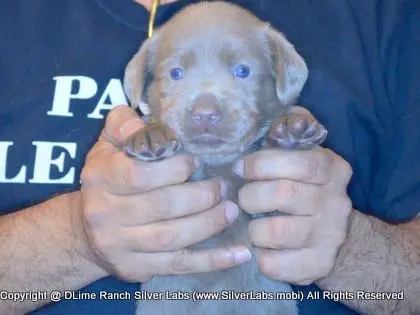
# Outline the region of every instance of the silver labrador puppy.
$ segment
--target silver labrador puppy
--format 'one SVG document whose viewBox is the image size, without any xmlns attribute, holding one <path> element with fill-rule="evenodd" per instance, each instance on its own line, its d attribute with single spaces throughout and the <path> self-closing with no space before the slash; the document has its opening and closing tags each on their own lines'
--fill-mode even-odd
<svg viewBox="0 0 420 315">
<path fill-rule="evenodd" d="M 188 6 L 155 32 L 151 38 L 146 40 L 127 66 L 124 81 L 125 90 L 132 106 L 140 107 L 148 123 L 145 129 L 136 133 L 128 140 L 125 149 L 130 156 L 146 161 L 153 161 L 169 157 L 182 150 L 200 158 L 202 167 L 190 179 L 194 180 L 221 177 L 229 184 L 227 198 L 237 202 L 237 191 L 245 182 L 232 174 L 232 163 L 240 157 L 261 148 L 309 149 L 323 142 L 327 134 L 326 130 L 307 110 L 293 105 L 307 79 L 308 71 L 305 62 L 283 35 L 247 11 L 235 5 L 224 2 L 202 2 Z M 156 292 L 167 292 L 175 299 L 143 300 L 138 303 L 137 314 L 148 315 L 194 314 L 229 315 L 298 314 L 296 301 L 285 297 L 284 293 L 291 292 L 291 288 L 288 284 L 268 279 L 259 270 L 254 257 L 250 262 L 237 267 L 210 273 L 177 276 L 157 277 L 142 285 L 142 290 Z M 193 249 L 236 245 L 251 246 L 247 233 L 248 222 L 251 218 L 243 210 L 233 225 L 217 235 L 192 247 Z M 197 292 L 213 292 L 222 294 L 218 298 L 195 300 Z M 234 295 L 246 291 L 245 299 Z"/>
</svg>

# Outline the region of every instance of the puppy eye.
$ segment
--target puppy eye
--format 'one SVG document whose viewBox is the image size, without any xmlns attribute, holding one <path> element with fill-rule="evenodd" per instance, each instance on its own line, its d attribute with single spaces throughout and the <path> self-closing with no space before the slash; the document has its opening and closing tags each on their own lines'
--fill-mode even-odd
<svg viewBox="0 0 420 315">
<path fill-rule="evenodd" d="M 170 75 L 173 80 L 179 80 L 183 78 L 184 74 L 184 70 L 182 68 L 176 67 L 177 68 L 172 68 L 170 71 Z"/>
<path fill-rule="evenodd" d="M 236 77 L 241 78 L 245 78 L 249 76 L 250 72 L 250 67 L 244 64 L 240 64 L 236 66 L 235 66 L 233 70 L 233 73 Z"/>
</svg>

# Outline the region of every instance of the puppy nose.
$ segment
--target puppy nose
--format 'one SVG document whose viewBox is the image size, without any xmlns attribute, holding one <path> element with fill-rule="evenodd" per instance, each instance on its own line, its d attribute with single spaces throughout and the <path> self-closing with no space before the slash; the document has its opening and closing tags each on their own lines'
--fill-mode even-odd
<svg viewBox="0 0 420 315">
<path fill-rule="evenodd" d="M 194 122 L 200 125 L 211 126 L 213 126 L 217 124 L 221 118 L 221 114 L 219 110 L 213 105 L 197 105 L 192 108 L 192 118 Z"/>
</svg>

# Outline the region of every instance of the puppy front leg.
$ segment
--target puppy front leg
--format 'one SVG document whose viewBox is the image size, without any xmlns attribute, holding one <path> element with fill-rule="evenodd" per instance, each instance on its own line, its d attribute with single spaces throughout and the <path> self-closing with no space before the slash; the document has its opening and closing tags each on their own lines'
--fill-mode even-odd
<svg viewBox="0 0 420 315">
<path fill-rule="evenodd" d="M 317 119 L 305 108 L 298 106 L 292 106 L 288 112 L 274 121 L 270 128 L 267 136 L 265 140 L 264 147 L 275 147 L 283 149 L 292 149 L 296 150 L 311 149 L 324 142 L 327 136 L 327 131 L 325 127 L 317 121 Z"/>
<path fill-rule="evenodd" d="M 150 122 L 142 129 L 134 133 L 127 141 L 124 148 L 125 153 L 130 157 L 143 161 L 148 162 L 158 161 L 174 155 L 180 150 L 181 144 L 173 130 L 166 125 L 160 122 Z M 149 298 L 137 300 L 135 315 L 153 315 L 190 314 L 183 312 L 183 307 L 194 309 L 189 300 L 185 301 L 171 300 L 166 299 L 166 294 L 177 291 L 190 289 L 194 282 L 187 276 L 163 276 L 156 277 L 146 283 L 142 283 L 140 289 L 145 292 L 159 296 L 156 300 Z"/>
<path fill-rule="evenodd" d="M 157 161 L 174 155 L 181 148 L 181 144 L 178 140 L 174 131 L 165 124 L 158 122 L 156 123 L 151 123 L 146 125 L 146 127 L 136 132 L 130 136 L 125 145 L 124 150 L 127 155 L 143 161 Z"/>
<path fill-rule="evenodd" d="M 327 131 L 325 127 L 319 123 L 315 117 L 305 108 L 298 106 L 292 106 L 289 111 L 274 121 L 269 129 L 268 133 L 262 145 L 263 149 L 278 148 L 288 150 L 309 150 L 324 142 L 327 136 Z M 272 216 L 287 215 L 275 209 L 275 211 L 262 213 L 252 214 L 250 218 L 255 219 Z"/>
</svg>

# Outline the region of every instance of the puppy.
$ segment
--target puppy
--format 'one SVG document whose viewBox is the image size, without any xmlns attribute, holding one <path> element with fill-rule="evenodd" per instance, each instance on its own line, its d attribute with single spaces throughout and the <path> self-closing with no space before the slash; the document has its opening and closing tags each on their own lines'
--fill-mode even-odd
<svg viewBox="0 0 420 315">
<path fill-rule="evenodd" d="M 140 108 L 149 123 L 144 129 L 134 134 L 127 142 L 125 149 L 128 155 L 144 161 L 154 161 L 171 156 L 181 151 L 197 156 L 201 162 L 201 168 L 194 173 L 190 180 L 197 180 L 220 177 L 229 183 L 227 198 L 237 203 L 237 192 L 244 182 L 232 174 L 232 163 L 240 157 L 262 148 L 309 149 L 323 142 L 327 134 L 326 130 L 307 110 L 293 105 L 307 80 L 308 70 L 304 60 L 282 34 L 244 9 L 228 2 L 202 2 L 188 6 L 155 32 L 151 38 L 146 40 L 127 66 L 124 79 L 125 90 L 132 106 Z M 292 292 L 288 284 L 271 280 L 261 274 L 254 258 L 250 262 L 233 268 L 209 273 L 177 276 L 157 277 L 142 285 L 142 290 L 157 292 L 178 292 L 187 293 L 188 298 L 184 300 L 141 300 L 138 305 L 137 314 L 148 315 L 195 314 L 228 315 L 298 314 L 296 300 L 276 298 L 277 292 Z M 246 233 L 250 216 L 242 211 L 233 225 L 217 235 L 190 248 L 211 248 L 241 245 L 252 246 Z M 274 294 L 274 299 L 229 299 L 228 292 L 251 292 L 255 295 L 262 292 Z M 192 301 L 192 292 L 223 292 L 228 299 Z"/>
</svg>

